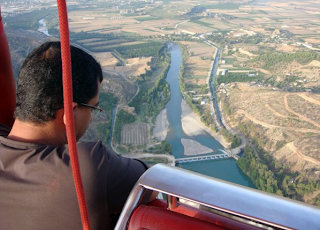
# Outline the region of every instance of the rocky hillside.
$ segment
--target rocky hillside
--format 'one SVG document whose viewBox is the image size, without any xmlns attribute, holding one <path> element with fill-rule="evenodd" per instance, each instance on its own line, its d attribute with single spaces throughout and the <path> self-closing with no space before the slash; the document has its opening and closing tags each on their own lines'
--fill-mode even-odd
<svg viewBox="0 0 320 230">
<path fill-rule="evenodd" d="M 300 199 L 307 201 L 312 199 L 320 193 L 320 185 L 318 190 L 316 184 L 319 184 L 320 176 L 320 95 L 303 92 L 282 92 L 270 87 L 260 87 L 246 83 L 238 83 L 229 86 L 229 97 L 222 96 L 225 112 L 229 114 L 228 119 L 230 124 L 248 138 L 252 146 L 261 159 L 275 175 L 278 180 L 278 187 L 282 188 L 283 193 L 285 194 L 283 182 L 285 174 L 289 176 L 291 183 L 308 185 L 310 181 L 315 184 L 313 189 L 299 193 Z"/>
</svg>

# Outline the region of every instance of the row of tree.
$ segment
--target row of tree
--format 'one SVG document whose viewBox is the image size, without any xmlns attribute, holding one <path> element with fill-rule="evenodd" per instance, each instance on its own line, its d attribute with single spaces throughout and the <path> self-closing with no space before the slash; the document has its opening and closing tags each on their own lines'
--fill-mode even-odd
<svg viewBox="0 0 320 230">
<path fill-rule="evenodd" d="M 241 145 L 241 139 L 238 135 L 234 134 L 233 134 L 226 129 L 224 128 L 220 130 L 221 135 L 225 136 L 224 137 L 227 141 L 227 142 L 231 143 L 231 148 L 235 148 Z"/>
<path fill-rule="evenodd" d="M 112 123 L 112 116 L 113 110 L 116 106 L 118 99 L 111 93 L 100 93 L 99 98 L 99 102 L 100 100 L 99 106 L 103 109 L 103 113 L 104 119 L 96 125 L 97 130 L 99 134 L 99 138 L 104 144 L 109 145 L 109 144 L 111 140 L 111 136 L 112 130 L 111 131 L 112 126 L 111 121 Z"/>
<path fill-rule="evenodd" d="M 232 73 L 226 72 L 226 73 L 223 77 L 222 75 L 218 76 L 217 80 L 217 84 L 225 83 L 225 84 L 233 82 L 249 82 L 261 80 L 263 79 L 262 77 L 254 75 L 255 76 L 251 76 L 247 74 L 249 73 Z"/>
<path fill-rule="evenodd" d="M 214 124 L 214 120 L 210 112 L 207 112 L 203 114 L 201 114 L 200 106 L 198 102 L 194 102 L 192 98 L 192 94 L 188 93 L 186 93 L 186 85 L 184 82 L 185 67 L 189 54 L 185 45 L 183 45 L 180 43 L 178 43 L 181 53 L 181 63 L 179 75 L 179 84 L 180 90 L 186 102 L 191 108 L 194 112 L 200 116 L 201 116 L 201 121 L 208 127 Z"/>
<path fill-rule="evenodd" d="M 172 147 L 168 142 L 164 140 L 165 141 L 160 141 L 162 142 L 158 145 L 153 146 L 153 147 L 148 148 L 148 150 L 143 151 L 145 152 L 150 152 L 160 154 L 164 154 L 168 152 L 171 153 L 172 149 Z"/>
<path fill-rule="evenodd" d="M 295 60 L 296 61 L 303 65 L 310 63 L 313 60 L 320 60 L 320 55 L 317 53 L 313 51 L 307 51 L 309 52 L 305 52 L 285 53 L 278 53 L 272 52 L 264 55 L 260 55 L 252 59 L 252 62 L 257 62 L 262 61 L 264 64 L 263 68 L 268 69 L 269 69 L 275 66 L 280 63 L 290 63 Z"/>
<path fill-rule="evenodd" d="M 49 9 L 34 11 L 29 13 L 21 14 L 15 16 L 11 18 L 9 17 L 6 18 L 6 21 L 9 26 L 13 28 L 29 30 L 33 30 L 35 31 L 39 28 L 39 24 L 38 21 L 43 18 L 51 14 L 56 14 L 57 13 L 55 8 L 51 8 Z"/>
<path fill-rule="evenodd" d="M 131 44 L 123 45 L 125 44 L 114 45 L 106 47 L 101 46 L 103 47 L 90 48 L 93 50 L 97 50 L 97 48 L 99 52 L 114 52 L 115 50 L 123 56 L 121 57 L 127 58 L 142 57 L 157 56 L 159 51 L 165 44 L 161 42 L 155 42 L 153 41 L 149 42 L 145 42 L 136 44 Z"/>
<path fill-rule="evenodd" d="M 123 110 L 120 110 L 117 114 L 116 122 L 115 125 L 113 134 L 113 138 L 114 142 L 119 143 L 120 143 L 121 139 L 121 132 L 123 125 L 130 123 L 132 123 L 136 120 L 135 119 L 134 115 L 131 114 Z"/>
<path fill-rule="evenodd" d="M 189 55 L 187 50 L 186 46 L 181 44 L 182 43 L 178 43 L 179 49 L 180 47 L 181 57 L 181 62 L 179 76 L 179 84 L 180 90 L 182 94 L 185 92 L 186 92 L 186 86 L 183 79 L 184 78 L 184 74 L 186 62 L 188 58 Z"/>
<path fill-rule="evenodd" d="M 170 87 L 165 79 L 170 66 L 170 56 L 167 54 L 165 49 L 162 50 L 161 56 L 163 56 L 164 62 L 164 66 L 162 71 L 154 84 L 151 88 L 147 84 L 146 80 L 150 78 L 154 71 L 148 71 L 140 77 L 140 82 L 139 80 L 140 87 L 140 91 L 138 95 L 130 102 L 129 106 L 134 107 L 136 112 L 144 117 L 151 117 L 154 122 L 156 117 L 165 106 L 168 101 L 169 101 L 170 97 Z"/>
<path fill-rule="evenodd" d="M 244 172 L 247 174 L 258 189 L 271 193 L 275 193 L 279 195 L 282 195 L 282 193 L 279 189 L 277 184 L 278 184 L 276 179 L 274 179 L 274 175 L 272 171 L 267 167 L 267 165 L 262 163 L 257 155 L 258 154 L 255 154 L 253 149 L 248 146 L 246 146 L 244 150 L 243 157 L 240 158 L 237 162 L 237 163 L 242 170 Z"/>
<path fill-rule="evenodd" d="M 112 118 L 113 110 L 115 107 L 118 99 L 112 94 L 110 93 L 100 93 L 99 97 L 99 101 L 100 101 L 99 105 L 104 111 L 103 110 L 104 117 L 103 121 L 98 123 L 96 126 L 97 130 L 99 134 L 99 138 L 104 144 L 109 145 L 111 136 L 112 129 L 111 131 L 112 126 L 111 121 L 112 123 Z"/>
</svg>

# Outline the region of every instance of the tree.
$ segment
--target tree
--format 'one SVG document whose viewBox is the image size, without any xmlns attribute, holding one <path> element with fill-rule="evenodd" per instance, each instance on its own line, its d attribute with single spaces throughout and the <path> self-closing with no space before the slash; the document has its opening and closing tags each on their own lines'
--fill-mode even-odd
<svg viewBox="0 0 320 230">
<path fill-rule="evenodd" d="M 171 153 L 172 149 L 172 147 L 168 142 L 164 140 L 164 141 L 161 142 L 161 148 L 163 153 L 167 152 Z"/>
</svg>

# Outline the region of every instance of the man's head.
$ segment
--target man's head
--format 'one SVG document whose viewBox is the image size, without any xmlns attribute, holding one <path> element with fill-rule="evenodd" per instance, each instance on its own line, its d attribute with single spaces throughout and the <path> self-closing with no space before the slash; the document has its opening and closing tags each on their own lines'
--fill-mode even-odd
<svg viewBox="0 0 320 230">
<path fill-rule="evenodd" d="M 25 60 L 20 70 L 17 85 L 17 103 L 15 113 L 16 118 L 22 121 L 41 124 L 55 119 L 56 112 L 63 107 L 62 67 L 60 42 L 47 42 L 34 50 Z M 102 82 L 102 72 L 100 64 L 90 55 L 78 48 L 71 46 L 71 52 L 73 84 L 73 101 L 77 103 L 87 103 L 98 94 L 98 82 Z"/>
</svg>

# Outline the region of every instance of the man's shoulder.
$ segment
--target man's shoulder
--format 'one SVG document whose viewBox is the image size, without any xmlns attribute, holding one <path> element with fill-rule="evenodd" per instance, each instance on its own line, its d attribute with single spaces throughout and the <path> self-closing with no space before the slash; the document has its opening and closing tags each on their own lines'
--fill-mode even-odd
<svg viewBox="0 0 320 230">
<path fill-rule="evenodd" d="M 93 153 L 98 154 L 96 153 L 101 153 L 106 154 L 104 153 L 111 154 L 115 153 L 111 150 L 99 140 L 96 141 L 81 141 L 77 142 L 77 148 L 79 152 L 88 153 Z"/>
<path fill-rule="evenodd" d="M 77 142 L 77 147 L 80 148 L 90 149 L 100 147 L 101 145 L 104 146 L 100 140 L 96 140 L 98 141 L 81 141 Z"/>
<path fill-rule="evenodd" d="M 81 141 L 77 143 L 77 145 L 79 156 L 81 155 L 85 155 L 87 157 L 98 159 L 108 162 L 109 164 L 116 165 L 125 165 L 129 167 L 129 165 L 132 166 L 136 166 L 140 167 L 141 166 L 145 169 L 149 168 L 148 167 L 144 162 L 136 159 L 132 158 L 125 157 L 118 154 L 107 146 L 105 145 L 99 140 L 100 141 Z"/>
<path fill-rule="evenodd" d="M 77 142 L 77 149 L 79 157 L 92 158 L 93 158 L 100 161 L 102 160 L 105 161 L 110 161 L 110 158 L 115 158 L 118 156 L 115 152 L 105 145 L 99 140 L 97 141 L 81 141 Z"/>
</svg>

